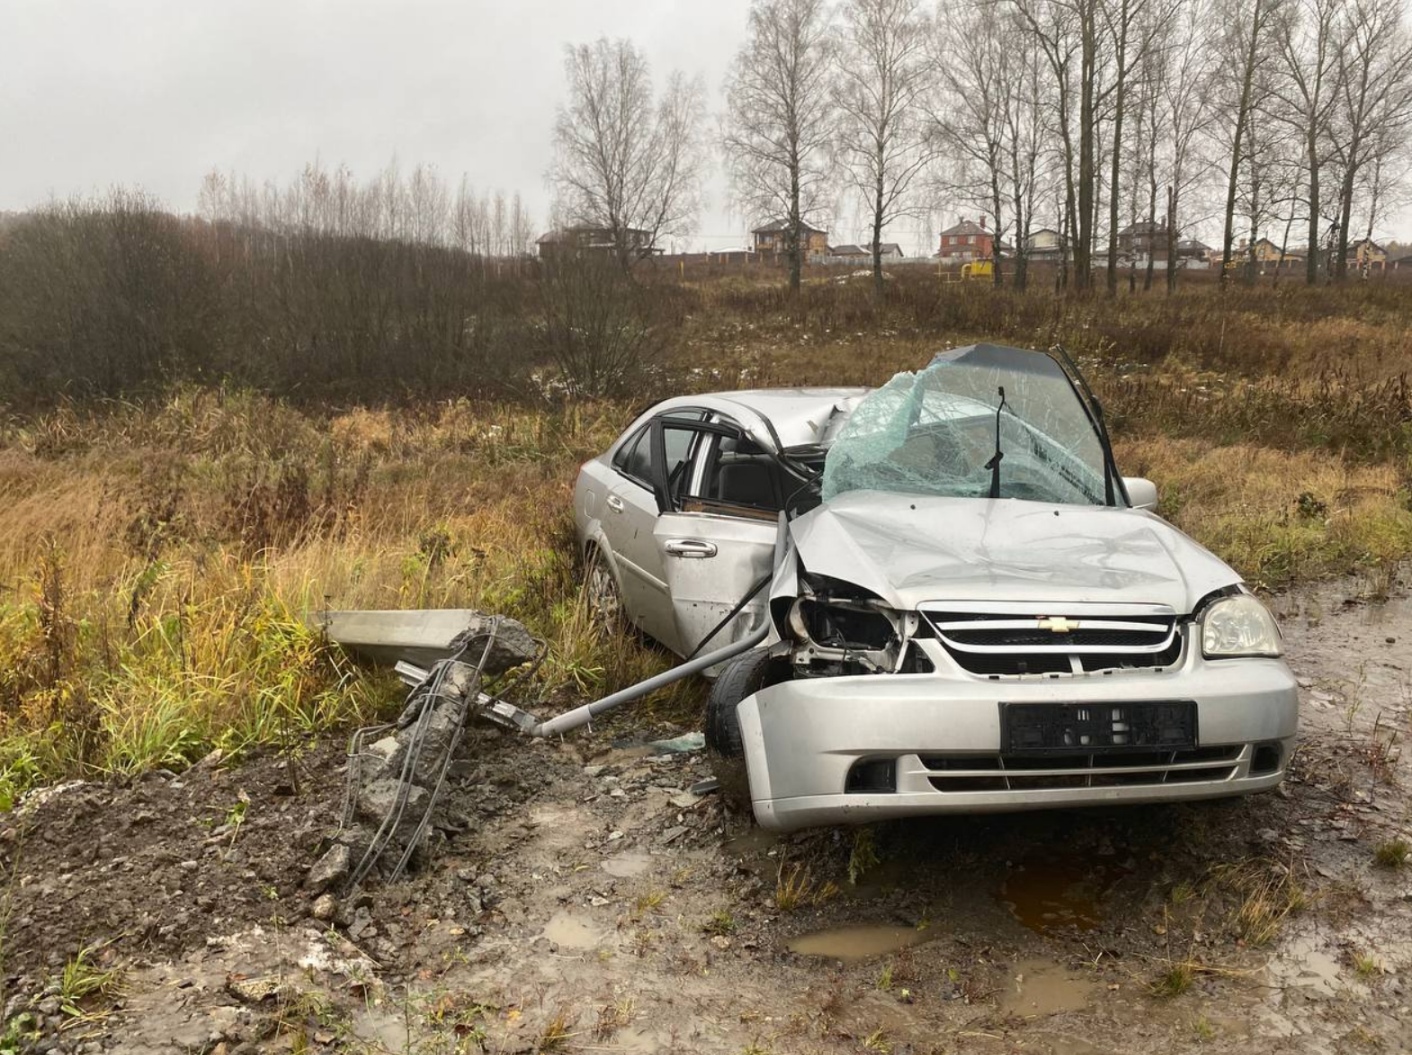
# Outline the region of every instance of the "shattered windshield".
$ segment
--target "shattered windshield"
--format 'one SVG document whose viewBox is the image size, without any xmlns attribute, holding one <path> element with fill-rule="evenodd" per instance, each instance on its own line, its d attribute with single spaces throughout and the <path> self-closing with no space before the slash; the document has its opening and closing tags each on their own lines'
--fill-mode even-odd
<svg viewBox="0 0 1412 1055">
<path fill-rule="evenodd" d="M 1105 462 L 1101 441 L 1070 381 L 1056 361 L 1046 354 L 982 345 L 939 354 L 930 366 L 916 373 L 901 373 L 862 401 L 839 432 L 826 457 L 822 483 L 823 501 L 849 491 L 866 490 L 951 497 L 1000 497 L 1069 504 L 1106 505 Z"/>
</svg>

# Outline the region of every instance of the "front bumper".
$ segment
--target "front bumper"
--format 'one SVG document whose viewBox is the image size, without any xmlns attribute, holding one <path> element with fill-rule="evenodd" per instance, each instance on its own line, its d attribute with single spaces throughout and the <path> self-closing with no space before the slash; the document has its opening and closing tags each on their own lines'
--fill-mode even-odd
<svg viewBox="0 0 1412 1055">
<path fill-rule="evenodd" d="M 754 813 L 762 828 L 780 830 L 952 812 L 971 813 L 1225 797 L 1270 789 L 1280 783 L 1295 743 L 1298 707 L 1296 682 L 1280 659 L 1199 660 L 1190 657 L 1176 669 L 1128 671 L 1081 676 L 990 679 L 939 674 L 881 674 L 793 680 L 764 689 L 741 702 L 738 709 Z M 1176 699 L 1197 701 L 1199 752 L 1174 754 L 1161 764 L 1095 756 L 1028 760 L 1026 769 L 1010 769 L 1001 755 L 1000 703 L 1111 704 Z M 892 790 L 847 789 L 855 765 L 891 761 Z"/>
</svg>

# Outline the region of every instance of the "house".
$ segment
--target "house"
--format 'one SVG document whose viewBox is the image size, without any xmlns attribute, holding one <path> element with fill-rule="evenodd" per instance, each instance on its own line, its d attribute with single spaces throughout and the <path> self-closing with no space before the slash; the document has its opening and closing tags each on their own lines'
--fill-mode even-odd
<svg viewBox="0 0 1412 1055">
<path fill-rule="evenodd" d="M 1359 269 L 1371 269 L 1386 270 L 1388 254 L 1381 246 L 1371 240 L 1365 238 L 1349 245 L 1348 250 L 1348 259 L 1351 267 Z"/>
<path fill-rule="evenodd" d="M 1030 233 L 1027 242 L 1026 250 L 1028 258 L 1032 261 L 1059 261 L 1064 255 L 1064 239 L 1059 231 L 1049 228 L 1041 228 Z"/>
<path fill-rule="evenodd" d="M 993 232 L 987 229 L 985 216 L 981 215 L 978 222 L 959 217 L 957 224 L 940 232 L 940 248 L 934 257 L 944 263 L 962 263 L 973 260 L 992 258 L 995 248 Z"/>
<path fill-rule="evenodd" d="M 1208 269 L 1210 265 L 1210 255 L 1213 251 L 1211 247 L 1197 239 L 1180 239 L 1176 244 L 1176 264 L 1177 268 L 1194 269 Z"/>
<path fill-rule="evenodd" d="M 611 228 L 591 225 L 574 225 L 544 233 L 536 242 L 539 258 L 550 259 L 557 255 L 585 253 L 613 253 L 616 248 Z M 630 252 L 640 257 L 662 252 L 653 245 L 651 233 L 642 229 L 626 228 L 625 233 Z"/>
<path fill-rule="evenodd" d="M 846 244 L 829 248 L 826 262 L 836 264 L 871 265 L 873 258 L 872 247 L 853 244 Z M 892 262 L 903 259 L 904 255 L 898 243 L 881 243 L 880 255 L 883 262 Z"/>
<path fill-rule="evenodd" d="M 1412 254 L 1408 254 L 1396 258 L 1390 261 L 1391 269 L 1395 271 L 1401 269 L 1408 270 L 1412 270 Z"/>
<path fill-rule="evenodd" d="M 1117 240 L 1119 257 L 1145 263 L 1149 255 L 1158 260 L 1166 260 L 1168 233 L 1165 224 L 1149 221 L 1139 221 L 1119 230 Z"/>
<path fill-rule="evenodd" d="M 1238 267 L 1247 264 L 1253 258 L 1261 274 L 1280 268 L 1291 270 L 1303 268 L 1308 252 L 1301 246 L 1286 246 L 1282 252 L 1281 247 L 1265 236 L 1254 241 L 1253 247 L 1247 239 L 1242 238 L 1231 248 L 1231 266 Z M 1222 260 L 1222 249 L 1210 248 L 1207 255 L 1212 267 L 1220 269 Z"/>
<path fill-rule="evenodd" d="M 790 222 L 786 219 L 779 219 L 752 230 L 754 252 L 761 253 L 787 254 L 789 250 L 789 234 Z M 814 262 L 824 259 L 829 252 L 827 231 L 815 227 L 805 222 L 800 223 L 800 248 L 805 259 Z"/>
</svg>

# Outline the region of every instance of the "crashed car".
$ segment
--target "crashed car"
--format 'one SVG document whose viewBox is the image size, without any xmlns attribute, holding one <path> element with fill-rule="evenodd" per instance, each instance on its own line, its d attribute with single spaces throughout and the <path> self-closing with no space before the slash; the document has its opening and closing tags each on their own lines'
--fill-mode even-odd
<svg viewBox="0 0 1412 1055">
<path fill-rule="evenodd" d="M 672 398 L 649 409 L 579 475 L 573 505 L 593 605 L 688 658 L 708 646 L 731 658 L 716 668 L 705 725 L 724 791 L 749 804 L 762 827 L 778 830 L 917 815 L 1201 799 L 1269 790 L 1281 782 L 1297 737 L 1297 690 L 1274 618 L 1229 566 L 1156 515 L 1155 485 L 1119 475 L 1098 404 L 1069 356 L 983 344 L 943 352 L 922 371 L 899 374 L 881 388 L 764 390 Z"/>
</svg>

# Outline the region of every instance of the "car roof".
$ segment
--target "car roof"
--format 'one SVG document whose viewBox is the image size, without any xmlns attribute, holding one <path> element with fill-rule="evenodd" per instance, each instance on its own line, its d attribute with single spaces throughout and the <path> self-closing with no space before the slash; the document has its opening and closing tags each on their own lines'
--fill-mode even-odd
<svg viewBox="0 0 1412 1055">
<path fill-rule="evenodd" d="M 871 389 L 866 387 L 800 387 L 741 390 L 673 398 L 653 409 L 659 411 L 677 406 L 703 406 L 739 415 L 741 409 L 770 422 L 784 447 L 821 442 L 832 429 L 825 429 L 836 416 L 846 417 Z"/>
</svg>

